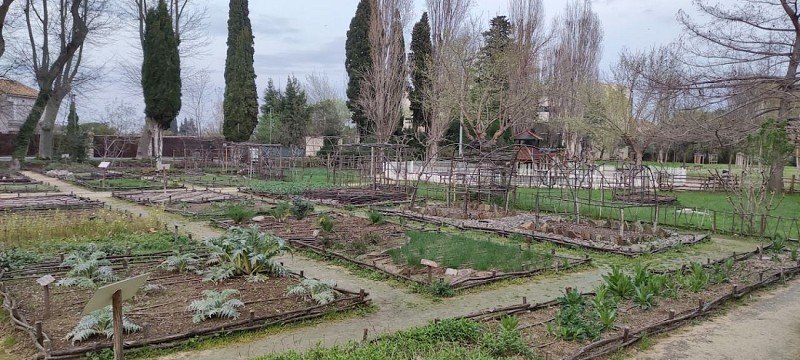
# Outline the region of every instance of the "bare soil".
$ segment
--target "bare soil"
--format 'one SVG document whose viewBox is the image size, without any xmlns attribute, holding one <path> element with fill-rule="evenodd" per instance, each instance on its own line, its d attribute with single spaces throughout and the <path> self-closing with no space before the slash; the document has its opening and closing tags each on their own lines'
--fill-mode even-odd
<svg viewBox="0 0 800 360">
<path fill-rule="evenodd" d="M 203 298 L 201 291 L 207 290 L 238 289 L 240 293 L 230 298 L 236 298 L 245 303 L 245 307 L 239 309 L 242 319 L 248 317 L 250 311 L 254 311 L 256 317 L 281 314 L 311 307 L 317 304 L 298 297 L 286 296 L 287 287 L 298 283 L 297 278 L 271 278 L 264 282 L 248 282 L 242 276 L 220 283 L 202 282 L 202 276 L 193 273 L 177 274 L 155 269 L 151 266 L 139 266 L 117 274 L 123 277 L 131 276 L 147 272 L 151 273 L 148 283 L 162 285 L 163 289 L 140 293 L 125 305 L 125 315 L 136 324 L 146 327 L 145 331 L 127 335 L 126 341 L 161 338 L 166 336 L 186 333 L 193 330 L 206 329 L 233 322 L 229 319 L 211 319 L 198 324 L 192 322 L 193 313 L 186 309 L 192 300 Z M 35 278 L 6 280 L 7 287 L 14 298 L 18 300 L 20 314 L 31 324 L 37 321 L 42 321 L 44 332 L 51 338 L 53 351 L 69 350 L 70 348 L 112 343 L 109 339 L 93 338 L 73 345 L 65 337 L 81 319 L 83 307 L 92 295 L 95 290 L 75 288 L 55 287 L 52 293 L 51 318 L 42 320 L 43 308 L 43 294 L 40 286 L 36 284 Z"/>
</svg>

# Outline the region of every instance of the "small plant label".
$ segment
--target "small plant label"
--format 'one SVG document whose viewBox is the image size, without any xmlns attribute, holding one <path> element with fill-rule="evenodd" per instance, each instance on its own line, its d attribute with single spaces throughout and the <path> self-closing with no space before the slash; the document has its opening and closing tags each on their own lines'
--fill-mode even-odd
<svg viewBox="0 0 800 360">
<path fill-rule="evenodd" d="M 41 286 L 47 286 L 54 282 L 56 280 L 52 275 L 48 274 L 37 279 L 36 282 Z"/>
<path fill-rule="evenodd" d="M 439 266 L 439 264 L 434 261 L 426 259 L 421 259 L 421 264 L 425 266 L 433 267 L 434 268 L 438 268 Z"/>
<path fill-rule="evenodd" d="M 98 168 L 105 169 L 109 167 L 110 166 L 110 162 L 106 161 L 102 161 L 98 166 Z"/>
</svg>

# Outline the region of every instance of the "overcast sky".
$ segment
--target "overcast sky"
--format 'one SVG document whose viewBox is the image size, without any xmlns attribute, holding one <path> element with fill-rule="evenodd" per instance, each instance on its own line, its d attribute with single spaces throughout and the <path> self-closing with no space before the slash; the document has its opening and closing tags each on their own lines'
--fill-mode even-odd
<svg viewBox="0 0 800 360">
<path fill-rule="evenodd" d="M 282 85 L 288 75 L 293 74 L 302 82 L 309 73 L 323 73 L 342 90 L 346 81 L 344 66 L 344 48 L 346 32 L 359 0 L 250 0 L 250 15 L 255 37 L 255 66 L 260 97 L 269 77 Z M 601 72 L 607 69 L 622 48 L 642 49 L 672 41 L 681 33 L 675 18 L 679 9 L 691 10 L 691 0 L 593 0 L 593 7 L 600 17 L 604 31 L 604 40 Z M 223 88 L 223 70 L 225 62 L 228 0 L 208 0 L 208 44 L 205 55 L 182 61 L 209 70 L 214 88 Z M 120 83 L 112 80 L 84 99 L 96 113 L 108 103 L 121 100 L 141 106 L 142 99 L 128 94 Z M 121 29 L 114 37 L 119 39 L 101 48 L 107 60 L 106 71 L 112 79 L 115 63 L 130 53 L 133 35 Z M 496 15 L 503 15 L 507 0 L 476 0 L 474 14 L 487 20 Z M 565 0 L 544 0 L 547 24 L 563 10 Z M 424 10 L 424 0 L 416 0 L 415 23 Z"/>
</svg>

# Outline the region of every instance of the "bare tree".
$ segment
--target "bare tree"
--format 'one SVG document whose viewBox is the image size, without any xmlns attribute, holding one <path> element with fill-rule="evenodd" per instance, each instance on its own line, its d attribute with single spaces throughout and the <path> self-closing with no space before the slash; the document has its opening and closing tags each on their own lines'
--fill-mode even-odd
<svg viewBox="0 0 800 360">
<path fill-rule="evenodd" d="M 85 20 L 90 35 L 56 77 L 52 86 L 53 91 L 46 104 L 44 113 L 39 123 L 40 135 L 38 157 L 43 158 L 52 158 L 54 149 L 53 134 L 55 123 L 62 103 L 65 97 L 75 90 L 89 86 L 100 77 L 100 68 L 89 64 L 84 56 L 86 45 L 100 43 L 108 29 L 109 20 L 107 0 L 84 0 L 77 2 L 81 3 L 81 15 Z M 34 74 L 46 72 L 50 65 L 49 60 L 54 57 L 54 51 L 60 51 L 69 39 L 69 34 L 64 32 L 70 28 L 69 1 L 56 2 L 43 0 L 41 2 L 33 1 L 26 1 L 23 9 L 27 27 L 27 37 L 28 47 L 18 47 L 16 56 L 19 62 L 25 64 L 24 68 Z M 39 87 L 43 85 L 39 79 Z"/>
<path fill-rule="evenodd" d="M 678 19 L 683 26 L 687 35 L 683 51 L 690 56 L 696 73 L 691 86 L 711 104 L 725 102 L 737 93 L 751 92 L 758 95 L 745 102 L 738 102 L 738 107 L 758 102 L 763 109 L 752 116 L 756 118 L 771 117 L 790 122 L 789 129 L 797 129 L 797 96 L 798 68 L 800 61 L 800 16 L 797 0 L 743 0 L 718 4 L 703 0 L 695 0 L 694 5 L 705 22 L 698 22 L 684 11 L 679 12 Z M 783 163 L 770 167 L 769 188 L 774 191 L 783 191 Z M 738 111 L 736 107 L 730 107 L 721 116 Z"/>
<path fill-rule="evenodd" d="M 563 123 L 562 133 L 566 147 L 568 156 L 575 157 L 581 153 L 581 134 L 571 130 L 568 125 L 570 119 L 579 119 L 583 117 L 585 110 L 585 102 L 580 96 L 588 88 L 593 88 L 598 81 L 599 70 L 598 65 L 600 59 L 603 34 L 599 18 L 592 8 L 589 0 L 571 0 L 567 3 L 564 13 L 554 21 L 555 35 L 555 44 L 550 49 L 550 53 L 547 57 L 546 76 L 550 88 L 548 99 L 553 119 Z"/>
<path fill-rule="evenodd" d="M 44 41 L 37 47 L 35 43 L 31 42 L 31 57 L 36 79 L 39 86 L 39 93 L 32 109 L 19 131 L 15 151 L 15 158 L 19 160 L 24 159 L 34 130 L 45 109 L 47 103 L 53 95 L 55 82 L 73 60 L 77 52 L 81 49 L 90 30 L 88 24 L 89 0 L 73 1 L 62 1 L 57 14 L 58 26 L 50 22 L 50 15 L 47 0 L 42 0 L 41 8 L 34 7 L 33 0 L 26 0 L 24 10 L 29 38 L 34 39 L 33 33 L 35 21 L 32 19 L 32 15 L 43 24 L 60 29 L 58 33 L 58 40 L 52 43 L 58 50 L 50 54 L 50 41 Z M 47 26 L 42 34 L 49 34 Z M 40 59 L 39 53 L 43 54 Z"/>
<path fill-rule="evenodd" d="M 448 75 L 457 72 L 458 65 L 458 55 L 466 43 L 466 28 L 469 12 L 473 4 L 473 0 L 426 0 L 430 20 L 432 49 L 431 64 L 427 67 L 431 73 L 428 77 L 431 79 L 430 94 L 423 94 L 428 101 L 424 105 L 424 115 L 430 117 L 423 122 L 429 125 L 426 130 L 426 150 L 428 159 L 437 159 L 439 152 L 439 145 L 458 108 L 458 103 L 452 92 L 445 90 L 454 87 L 449 83 L 455 80 Z"/>
<path fill-rule="evenodd" d="M 184 94 L 188 97 L 187 105 L 196 127 L 198 137 L 202 135 L 203 125 L 210 122 L 208 118 L 209 103 L 211 102 L 210 97 L 213 90 L 210 77 L 208 70 L 204 69 L 186 78 L 187 82 L 182 83 L 185 90 Z"/>
<path fill-rule="evenodd" d="M 412 4 L 411 0 L 372 0 L 369 33 L 369 40 L 371 49 L 372 68 L 366 73 L 362 82 L 362 92 L 359 101 L 369 120 L 374 123 L 375 139 L 377 143 L 389 143 L 392 135 L 398 127 L 402 112 L 402 102 L 406 93 L 407 71 L 405 61 L 405 49 L 403 39 L 403 33 L 411 12 Z"/>
<path fill-rule="evenodd" d="M 306 75 L 305 81 L 303 85 L 303 89 L 307 95 L 309 104 L 313 104 L 321 102 L 325 100 L 335 100 L 344 99 L 344 94 L 332 83 L 327 74 L 314 72 L 310 74 Z"/>
<path fill-rule="evenodd" d="M 613 85 L 608 85 L 600 88 L 605 94 L 604 106 L 606 111 L 603 124 L 619 135 L 620 139 L 633 151 L 636 164 L 641 164 L 644 151 L 660 136 L 662 124 L 673 118 L 678 110 L 679 93 L 681 84 L 680 71 L 681 64 L 672 49 L 665 45 L 648 51 L 632 52 L 623 49 L 618 61 L 611 69 Z"/>
<path fill-rule="evenodd" d="M 15 0 L 2 0 L 2 3 L 0 3 L 0 57 L 1 59 L 5 51 L 5 39 L 3 33 L 4 26 L 6 22 L 6 16 L 10 8 L 11 3 Z"/>
</svg>

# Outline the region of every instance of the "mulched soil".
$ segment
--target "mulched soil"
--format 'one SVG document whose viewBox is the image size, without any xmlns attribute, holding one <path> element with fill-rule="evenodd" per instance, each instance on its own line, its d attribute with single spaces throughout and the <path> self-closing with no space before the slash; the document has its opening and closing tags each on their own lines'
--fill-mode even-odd
<svg viewBox="0 0 800 360">
<path fill-rule="evenodd" d="M 643 310 L 630 300 L 624 300 L 618 303 L 617 319 L 613 328 L 604 332 L 598 340 L 610 338 L 622 335 L 624 327 L 629 327 L 632 331 L 649 326 L 668 318 L 669 310 L 674 310 L 677 318 L 681 313 L 687 313 L 697 309 L 701 300 L 706 304 L 719 297 L 731 293 L 734 284 L 738 284 L 739 288 L 758 282 L 760 271 L 780 271 L 781 266 L 787 267 L 793 264 L 786 254 L 781 254 L 779 262 L 774 261 L 765 253 L 764 257 L 754 256 L 736 263 L 730 275 L 730 282 L 710 285 L 704 290 L 698 293 L 693 293 L 687 290 L 680 290 L 676 298 L 657 297 L 655 309 Z M 588 340 L 580 341 L 567 341 L 548 333 L 548 324 L 555 326 L 553 320 L 560 306 L 556 305 L 536 311 L 516 314 L 520 322 L 518 328 L 522 336 L 534 350 L 541 354 L 550 353 L 553 358 L 564 358 L 576 352 L 593 341 Z M 591 298 L 586 297 L 587 305 Z"/>
<path fill-rule="evenodd" d="M 246 304 L 240 311 L 240 318 L 246 318 L 251 310 L 255 312 L 256 317 L 280 314 L 312 307 L 315 303 L 296 297 L 286 296 L 287 287 L 299 282 L 294 278 L 271 278 L 265 282 L 248 282 L 241 277 L 218 284 L 201 281 L 202 276 L 191 273 L 184 274 L 170 273 L 155 269 L 151 266 L 132 267 L 128 272 L 118 271 L 118 275 L 126 277 L 151 271 L 149 283 L 162 285 L 164 289 L 139 294 L 125 305 L 125 315 L 136 324 L 146 326 L 147 339 L 161 338 L 170 335 L 185 333 L 191 330 L 211 328 L 234 320 L 225 319 L 211 319 L 195 325 L 192 321 L 192 313 L 186 310 L 191 301 L 202 298 L 201 291 L 206 290 L 238 289 L 240 293 L 231 297 L 238 298 Z M 51 319 L 42 320 L 43 295 L 41 288 L 35 281 L 35 277 L 26 279 L 6 280 L 6 286 L 19 305 L 21 315 L 31 324 L 37 321 L 42 321 L 44 332 L 51 338 L 53 351 L 67 350 L 71 348 L 105 343 L 110 344 L 110 339 L 95 338 L 73 345 L 64 337 L 80 321 L 82 308 L 95 291 L 77 288 L 55 287 L 52 293 Z M 144 340 L 145 332 L 139 332 L 125 336 L 126 341 Z"/>
<path fill-rule="evenodd" d="M 247 200 L 240 198 L 235 200 L 219 201 L 201 203 L 183 202 L 172 202 L 165 204 L 165 210 L 181 214 L 186 216 L 201 217 L 215 217 L 217 218 L 225 216 L 225 210 L 228 206 L 235 205 L 242 205 L 259 213 L 261 213 L 274 206 L 274 201 L 268 201 L 259 199 L 253 200 Z"/>
</svg>

